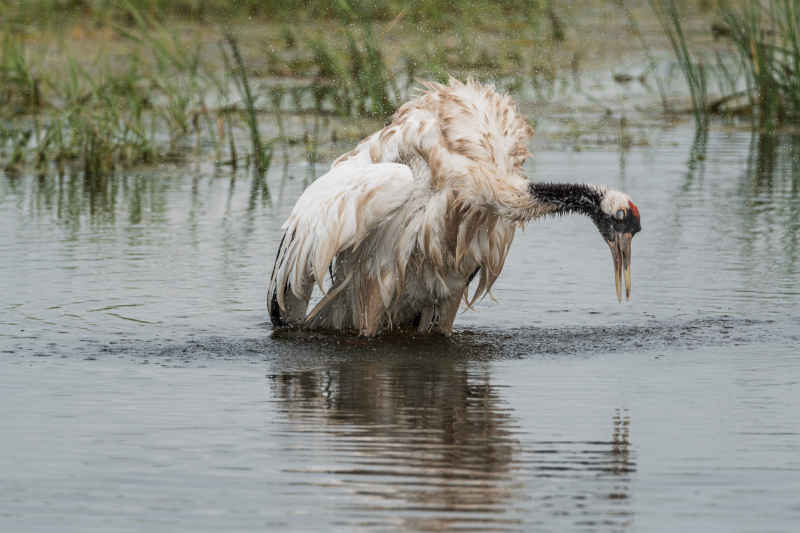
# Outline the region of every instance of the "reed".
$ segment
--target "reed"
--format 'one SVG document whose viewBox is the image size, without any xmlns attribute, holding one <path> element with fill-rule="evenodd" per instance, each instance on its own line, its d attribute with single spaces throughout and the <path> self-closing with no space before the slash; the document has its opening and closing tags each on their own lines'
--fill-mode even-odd
<svg viewBox="0 0 800 533">
<path fill-rule="evenodd" d="M 143 108 L 147 99 L 142 89 L 137 87 L 138 74 L 134 68 L 121 75 L 104 70 L 93 76 L 70 61 L 69 76 L 46 80 L 53 92 L 53 99 L 63 103 L 49 108 L 44 116 L 34 115 L 16 123 L 18 132 L 10 137 L 18 140 L 23 133 L 27 142 L 16 141 L 6 166 L 20 166 L 30 157 L 40 171 L 46 169 L 48 160 L 60 166 L 64 161 L 75 161 L 87 175 L 97 175 L 109 171 L 119 164 L 151 161 L 154 154 L 144 119 Z"/>
<path fill-rule="evenodd" d="M 746 66 L 746 76 L 750 98 L 758 113 L 759 127 L 772 130 L 777 124 L 795 122 L 800 119 L 800 0 L 750 0 L 737 4 L 724 3 L 721 8 L 723 19 L 729 31 L 728 36 L 742 64 Z"/>
<path fill-rule="evenodd" d="M 492 79 L 498 86 L 520 91 L 531 63 L 517 42 L 497 35 L 504 16 L 528 34 L 540 20 L 556 25 L 552 31 L 565 38 L 570 34 L 569 17 L 555 3 L 530 0 L 480 1 L 454 4 L 444 0 L 420 0 L 411 4 L 397 0 L 379 3 L 368 0 L 307 1 L 301 9 L 279 7 L 277 1 L 169 0 L 29 0 L 0 0 L 0 45 L 0 118 L 15 115 L 0 143 L 3 162 L 17 167 L 31 163 L 44 170 L 72 165 L 91 175 L 103 175 L 125 166 L 183 157 L 191 147 L 214 146 L 216 163 L 236 166 L 251 160 L 259 173 L 267 172 L 274 145 L 257 126 L 267 117 L 275 122 L 284 157 L 288 161 L 287 142 L 304 143 L 310 169 L 319 157 L 325 114 L 385 120 L 412 91 L 417 77 L 445 80 L 448 74 Z M 36 53 L 45 43 L 74 36 L 78 35 L 62 55 L 52 54 L 45 61 Z M 418 27 L 447 29 L 448 38 L 415 41 Z M 554 67 L 548 66 L 541 82 L 552 95 L 558 87 Z M 86 50 L 95 38 L 103 40 L 96 55 L 69 57 L 70 50 Z M 400 57 L 386 46 L 396 37 L 412 45 Z M 265 72 L 293 78 L 271 90 Z M 246 63 L 255 47 L 265 52 L 266 64 Z M 218 22 L 217 28 L 241 28 L 244 32 L 209 30 L 197 20 Z M 314 39 L 309 30 L 334 27 L 339 31 Z M 254 39 L 249 16 L 268 29 Z M 480 28 L 492 43 L 476 43 L 475 30 Z M 218 42 L 223 53 L 209 53 L 208 42 Z M 415 25 L 414 32 L 393 29 L 403 25 Z M 300 122 L 286 118 L 288 113 L 302 114 Z M 286 21 L 316 21 L 306 27 Z M 551 33 L 542 25 L 541 35 Z"/>
<path fill-rule="evenodd" d="M 272 155 L 271 145 L 265 146 L 262 142 L 258 127 L 258 123 L 254 97 L 250 86 L 245 67 L 237 41 L 230 31 L 226 29 L 224 36 L 232 55 L 236 68 L 232 69 L 230 62 L 226 57 L 225 64 L 232 74 L 245 105 L 245 115 L 250 134 L 253 156 L 257 173 L 263 176 L 269 167 Z"/>
<path fill-rule="evenodd" d="M 202 97 L 209 84 L 201 72 L 198 46 L 182 41 L 157 20 L 140 11 L 129 1 L 129 26 L 119 29 L 119 34 L 133 44 L 126 59 L 112 58 L 100 53 L 94 61 L 78 61 L 66 55 L 59 70 L 53 71 L 33 62 L 22 39 L 11 28 L 3 31 L 0 55 L 0 84 L 6 88 L 0 92 L 0 115 L 20 115 L 20 119 L 13 122 L 18 134 L 7 136 L 6 145 L 12 145 L 5 167 L 17 167 L 31 163 L 44 172 L 51 162 L 61 171 L 65 162 L 76 166 L 87 176 L 106 175 L 118 167 L 152 162 L 164 157 L 173 157 L 182 150 L 181 142 L 195 130 L 198 113 L 206 112 Z M 21 132 L 31 131 L 26 143 L 20 143 Z M 168 147 L 162 142 L 166 133 Z"/>
<path fill-rule="evenodd" d="M 728 39 L 737 62 L 732 63 L 717 50 L 713 51 L 717 61 L 707 65 L 697 60 L 698 52 L 689 47 L 676 0 L 649 0 L 670 43 L 690 92 L 693 113 L 698 127 L 707 127 L 710 114 L 723 111 L 725 105 L 745 94 L 750 103 L 746 108 L 758 122 L 755 126 L 768 131 L 782 125 L 795 125 L 800 119 L 800 0 L 742 0 L 734 2 L 721 1 L 717 13 L 724 23 L 713 30 Z M 708 96 L 708 82 L 715 78 L 722 94 L 712 102 Z M 744 92 L 739 81 L 743 74 L 745 82 Z"/>
<path fill-rule="evenodd" d="M 0 49 L 0 102 L 0 109 L 11 110 L 16 114 L 21 114 L 39 111 L 43 104 L 40 87 L 42 78 L 36 72 L 36 68 L 26 54 L 20 37 L 10 32 L 4 32 Z"/>
<path fill-rule="evenodd" d="M 152 66 L 148 72 L 142 72 L 140 76 L 148 82 L 151 93 L 159 96 L 164 102 L 153 108 L 166 125 L 166 129 L 170 134 L 170 141 L 173 149 L 177 141 L 189 133 L 195 103 L 201 101 L 207 80 L 203 79 L 200 69 L 200 46 L 194 42 L 183 42 L 175 31 L 171 31 L 156 17 L 139 10 L 131 0 L 126 0 L 128 17 L 132 22 L 130 26 L 114 25 L 118 33 L 138 45 L 139 49 L 147 50 L 152 57 Z M 131 66 L 139 65 L 138 55 L 134 53 Z"/>
<path fill-rule="evenodd" d="M 327 102 L 335 113 L 345 116 L 366 116 L 376 118 L 385 118 L 393 113 L 399 100 L 399 91 L 395 76 L 385 61 L 382 53 L 376 44 L 377 40 L 372 26 L 369 22 L 359 18 L 344 0 L 339 1 L 342 10 L 349 13 L 352 18 L 343 26 L 348 45 L 345 51 L 333 50 L 325 39 L 313 39 L 307 43 L 313 54 L 313 62 L 316 72 L 309 88 L 316 90 L 321 87 L 323 92 L 322 101 Z M 351 29 L 351 25 L 356 25 L 358 30 Z"/>
<path fill-rule="evenodd" d="M 678 8 L 676 0 L 650 0 L 651 5 L 658 19 L 661 26 L 669 41 L 679 67 L 688 85 L 695 122 L 698 129 L 707 129 L 709 120 L 708 103 L 707 70 L 702 62 L 697 61 L 695 55 L 690 51 L 683 25 L 683 18 Z"/>
</svg>

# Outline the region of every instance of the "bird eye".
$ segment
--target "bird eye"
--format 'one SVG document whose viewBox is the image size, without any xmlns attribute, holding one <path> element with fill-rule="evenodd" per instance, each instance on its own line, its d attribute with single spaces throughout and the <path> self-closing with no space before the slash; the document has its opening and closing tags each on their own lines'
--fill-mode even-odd
<svg viewBox="0 0 800 533">
<path fill-rule="evenodd" d="M 624 219 L 626 214 L 624 209 L 619 209 L 615 214 L 615 218 L 618 220 L 622 220 Z"/>
</svg>

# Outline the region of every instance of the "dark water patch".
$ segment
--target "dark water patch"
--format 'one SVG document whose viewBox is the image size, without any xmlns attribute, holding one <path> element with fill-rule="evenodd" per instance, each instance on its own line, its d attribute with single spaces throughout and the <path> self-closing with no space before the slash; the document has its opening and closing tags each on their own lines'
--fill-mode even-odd
<svg viewBox="0 0 800 533">
<path fill-rule="evenodd" d="M 529 358 L 590 357 L 614 352 L 649 353 L 667 350 L 694 350 L 706 347 L 730 345 L 750 345 L 768 342 L 793 342 L 800 338 L 800 333 L 790 325 L 776 327 L 776 321 L 721 316 L 670 322 L 652 321 L 637 325 L 536 327 L 506 329 L 475 328 L 458 330 L 451 338 L 437 335 L 391 334 L 371 339 L 355 336 L 295 330 L 271 330 L 264 324 L 264 335 L 260 337 L 231 338 L 216 336 L 198 336 L 186 340 L 124 339 L 108 343 L 84 339 L 79 346 L 64 347 L 51 343 L 46 350 L 28 351 L 22 345 L 6 352 L 20 355 L 116 357 L 157 364 L 191 365 L 211 361 L 278 361 L 287 367 L 305 368 L 343 358 L 351 363 L 383 358 L 412 361 L 420 359 L 437 359 L 451 361 L 490 361 Z"/>
<path fill-rule="evenodd" d="M 615 352 L 644 352 L 668 349 L 698 349 L 703 347 L 733 344 L 752 344 L 776 339 L 772 320 L 755 320 L 722 316 L 675 322 L 656 322 L 640 325 L 588 326 L 569 328 L 526 328 L 514 330 L 508 335 L 518 347 L 517 352 L 522 356 L 526 353 L 553 355 L 566 354 L 593 354 Z"/>
</svg>

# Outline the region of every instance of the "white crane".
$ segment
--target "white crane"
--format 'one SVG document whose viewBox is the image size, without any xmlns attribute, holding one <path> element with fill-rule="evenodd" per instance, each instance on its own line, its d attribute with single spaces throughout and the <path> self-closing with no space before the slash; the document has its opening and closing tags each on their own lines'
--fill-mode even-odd
<svg viewBox="0 0 800 533">
<path fill-rule="evenodd" d="M 627 194 L 596 185 L 535 183 L 523 177 L 522 166 L 529 153 L 526 143 L 534 131 L 518 112 L 510 97 L 471 80 L 464 83 L 451 79 L 447 85 L 426 82 L 424 92 L 397 110 L 391 123 L 336 160 L 329 171 L 310 185 L 302 194 L 285 224 L 268 289 L 267 302 L 273 325 L 353 331 L 369 336 L 395 328 L 437 331 L 449 336 L 462 298 L 468 307 L 490 289 L 500 274 L 518 224 L 546 215 L 576 213 L 591 217 L 612 251 L 617 296 L 620 301 L 623 271 L 627 298 L 630 294 L 630 246 L 633 235 L 641 229 L 638 210 Z M 325 293 L 312 310 L 307 309 L 315 283 Z M 467 290 L 474 277 L 479 279 L 471 297 Z"/>
</svg>

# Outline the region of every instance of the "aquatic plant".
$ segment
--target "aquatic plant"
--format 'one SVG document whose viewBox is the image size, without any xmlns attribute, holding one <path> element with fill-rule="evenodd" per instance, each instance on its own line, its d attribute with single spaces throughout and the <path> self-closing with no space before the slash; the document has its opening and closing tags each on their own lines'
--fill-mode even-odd
<svg viewBox="0 0 800 533">
<path fill-rule="evenodd" d="M 713 52 L 715 63 L 704 63 L 696 58 L 701 52 L 689 46 L 676 0 L 649 0 L 669 41 L 689 89 L 692 103 L 692 111 L 699 127 L 707 127 L 709 114 L 723 111 L 726 104 L 744 95 L 749 99 L 748 109 L 753 110 L 761 129 L 771 130 L 780 124 L 795 123 L 800 117 L 800 0 L 743 0 L 739 2 L 721 2 L 718 13 L 723 23 L 711 26 L 715 35 L 726 38 L 732 45 L 732 51 L 738 61 L 733 64 L 717 50 Z M 713 77 L 722 91 L 720 97 L 712 101 L 708 96 L 708 82 Z M 745 89 L 740 91 L 739 74 L 744 75 Z"/>
<path fill-rule="evenodd" d="M 40 78 L 25 52 L 21 37 L 10 32 L 5 32 L 2 38 L 2 44 L 0 48 L 0 110 L 11 110 L 16 114 L 27 113 L 39 110 L 43 104 L 40 88 L 41 83 Z"/>
<path fill-rule="evenodd" d="M 395 77 L 385 62 L 374 35 L 372 25 L 359 16 L 346 0 L 340 0 L 337 4 L 343 13 L 347 14 L 349 18 L 343 28 L 347 41 L 346 52 L 342 54 L 332 49 L 325 39 L 312 39 L 307 43 L 313 54 L 313 63 L 316 68 L 315 76 L 312 82 L 312 89 L 322 88 L 321 101 L 329 100 L 335 113 L 347 116 L 367 116 L 381 118 L 391 115 L 398 105 L 399 93 Z M 350 25 L 358 25 L 358 31 L 352 30 Z"/>
<path fill-rule="evenodd" d="M 65 163 L 77 165 L 87 177 L 107 174 L 119 166 L 151 162 L 161 157 L 171 157 L 182 149 L 180 143 L 196 126 L 197 115 L 205 108 L 195 109 L 208 83 L 201 77 L 199 56 L 196 45 L 183 42 L 156 20 L 141 13 L 132 4 L 128 12 L 132 26 L 120 29 L 119 34 L 134 45 L 124 61 L 117 58 L 112 59 L 101 52 L 88 66 L 68 56 L 63 59 L 64 66 L 53 72 L 31 63 L 23 40 L 10 30 L 3 31 L 0 80 L 7 88 L 0 98 L 0 115 L 22 115 L 21 119 L 7 126 L 6 145 L 11 144 L 10 155 L 4 166 L 13 168 L 31 162 L 44 172 L 52 162 L 61 174 Z M 162 141 L 166 133 L 168 146 Z"/>
<path fill-rule="evenodd" d="M 251 90 L 243 60 L 236 39 L 230 31 L 226 31 L 224 37 L 230 49 L 236 68 L 232 68 L 223 48 L 223 53 L 226 67 L 232 74 L 245 105 L 245 115 L 251 138 L 253 156 L 256 170 L 259 175 L 263 176 L 269 167 L 272 155 L 271 144 L 266 146 L 262 143 L 259 130 L 254 98 Z"/>
<path fill-rule="evenodd" d="M 727 36 L 733 44 L 742 64 L 746 65 L 748 92 L 754 107 L 758 109 L 758 115 L 761 127 L 769 129 L 778 123 L 794 121 L 800 118 L 800 0 L 771 0 L 765 1 L 752 0 L 738 4 L 723 3 L 721 12 L 728 31 Z"/>
<path fill-rule="evenodd" d="M 694 54 L 690 51 L 682 21 L 683 17 L 678 8 L 676 0 L 650 0 L 651 5 L 659 21 L 664 32 L 668 38 L 679 67 L 687 83 L 689 89 L 695 123 L 698 129 L 705 129 L 708 125 L 708 97 L 707 72 L 703 63 L 697 60 Z"/>
</svg>

